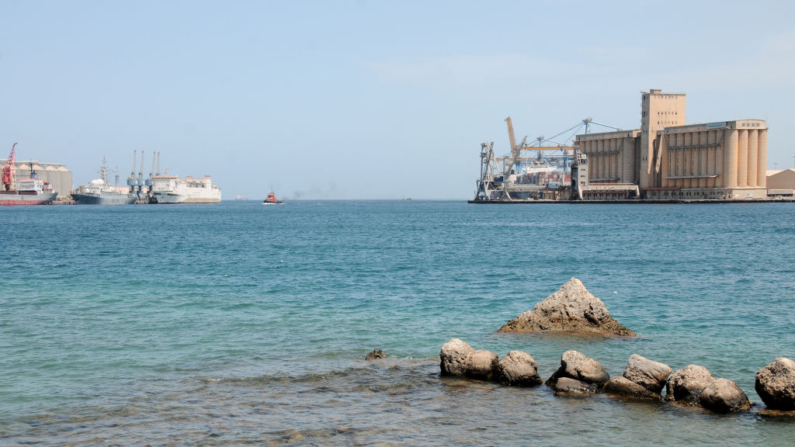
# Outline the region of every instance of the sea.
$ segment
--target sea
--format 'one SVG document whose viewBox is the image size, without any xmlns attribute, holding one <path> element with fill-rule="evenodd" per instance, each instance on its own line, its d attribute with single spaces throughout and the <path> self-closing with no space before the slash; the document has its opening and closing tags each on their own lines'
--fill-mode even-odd
<svg viewBox="0 0 795 447">
<path fill-rule="evenodd" d="M 257 201 L 232 201 L 214 205 L 45 206 L 0 208 L 0 445 L 73 446 L 146 445 L 479 446 L 790 445 L 795 444 L 795 416 L 769 413 L 754 389 L 755 373 L 778 357 L 795 357 L 795 203 L 725 204 L 587 204 L 477 205 L 460 201 L 293 201 L 281 206 L 263 206 Z M 564 351 L 574 349 L 601 362 L 611 375 L 620 375 L 632 353 L 679 368 L 695 363 L 737 383 L 755 405 L 747 413 L 720 415 L 660 402 L 635 402 L 598 394 L 586 397 L 556 397 L 548 387 L 522 388 L 440 376 L 439 351 L 453 337 L 504 356 L 510 349 L 531 353 L 544 380 L 557 369 Z M 573 276 L 580 279 L 620 323 L 636 331 L 637 338 L 589 337 L 555 334 L 497 334 L 501 326 L 554 292 Z M 365 362 L 366 353 L 381 348 L 389 358 Z"/>
</svg>

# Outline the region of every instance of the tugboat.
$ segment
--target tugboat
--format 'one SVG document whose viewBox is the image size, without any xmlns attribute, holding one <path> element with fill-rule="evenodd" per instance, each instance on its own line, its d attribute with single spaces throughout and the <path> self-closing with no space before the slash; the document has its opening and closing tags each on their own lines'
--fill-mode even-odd
<svg viewBox="0 0 795 447">
<path fill-rule="evenodd" d="M 263 202 L 263 205 L 280 205 L 284 203 L 283 201 L 277 199 L 274 192 L 270 192 L 266 198 Z"/>
</svg>

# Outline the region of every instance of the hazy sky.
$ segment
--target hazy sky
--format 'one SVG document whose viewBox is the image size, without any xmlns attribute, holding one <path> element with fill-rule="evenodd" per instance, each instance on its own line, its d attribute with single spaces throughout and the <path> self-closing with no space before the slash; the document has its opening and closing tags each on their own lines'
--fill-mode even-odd
<svg viewBox="0 0 795 447">
<path fill-rule="evenodd" d="M 0 1 L 0 159 L 18 141 L 18 158 L 65 163 L 74 173 L 75 186 L 93 179 L 104 155 L 126 177 L 131 170 L 133 149 L 146 150 L 146 174 L 151 168 L 151 151 L 162 151 L 162 165 L 178 176 L 210 174 L 229 200 L 240 194 L 261 200 L 272 187 L 283 197 L 346 199 L 435 198 L 472 198 L 479 169 L 480 142 L 493 141 L 499 155 L 510 151 L 504 118 L 511 115 L 518 137 L 556 134 L 586 117 L 627 130 L 640 126 L 640 91 L 655 88 L 687 94 L 687 123 L 753 118 L 766 119 L 770 128 L 768 156 L 769 168 L 793 167 L 795 148 L 785 138 L 795 120 L 795 2 L 717 2 L 346 1 Z"/>
</svg>

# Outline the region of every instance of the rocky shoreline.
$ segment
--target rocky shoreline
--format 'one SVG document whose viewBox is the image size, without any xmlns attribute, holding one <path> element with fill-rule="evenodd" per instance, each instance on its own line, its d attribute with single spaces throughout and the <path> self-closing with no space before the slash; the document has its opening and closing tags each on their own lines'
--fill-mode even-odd
<svg viewBox="0 0 795 447">
<path fill-rule="evenodd" d="M 678 405 L 699 408 L 716 413 L 735 413 L 749 410 L 752 404 L 743 390 L 732 380 L 713 377 L 707 368 L 697 365 L 690 365 L 675 371 L 665 364 L 647 359 L 635 353 L 629 359 L 622 375 L 611 377 L 605 368 L 597 361 L 579 352 L 571 350 L 564 352 L 561 357 L 560 366 L 546 381 L 542 380 L 537 370 L 537 363 L 530 354 L 522 351 L 511 351 L 502 359 L 495 353 L 485 350 L 476 350 L 462 340 L 453 338 L 442 346 L 440 353 L 441 375 L 496 382 L 507 386 L 530 387 L 545 384 L 557 395 L 589 395 L 600 393 L 624 399 L 663 401 Z M 786 358 L 779 358 L 756 373 L 756 390 L 768 409 L 795 414 L 795 362 Z"/>
<path fill-rule="evenodd" d="M 574 350 L 565 351 L 561 356 L 560 367 L 545 381 L 539 376 L 537 363 L 530 354 L 522 351 L 511 351 L 502 359 L 495 353 L 485 350 L 477 350 L 462 340 L 453 338 L 442 346 L 440 353 L 441 375 L 497 382 L 507 386 L 537 386 L 544 383 L 557 395 L 587 395 L 602 393 L 625 399 L 663 401 L 678 405 L 699 408 L 717 413 L 731 413 L 747 411 L 753 406 L 746 394 L 734 381 L 724 378 L 715 378 L 706 367 L 691 364 L 675 371 L 668 365 L 634 354 L 629 358 L 622 375 L 612 377 L 598 361 Z M 588 291 L 579 279 L 573 278 L 529 311 L 524 312 L 500 328 L 497 333 L 562 332 L 588 335 L 595 334 L 614 336 L 635 337 L 635 332 L 623 326 L 611 317 L 604 303 Z M 779 358 L 758 371 L 755 378 L 755 389 L 769 410 L 795 413 L 795 362 L 786 358 Z"/>
</svg>

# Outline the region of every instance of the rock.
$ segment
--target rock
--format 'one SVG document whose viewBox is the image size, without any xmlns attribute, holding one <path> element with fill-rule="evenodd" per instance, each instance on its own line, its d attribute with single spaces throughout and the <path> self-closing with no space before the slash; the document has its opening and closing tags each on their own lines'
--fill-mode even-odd
<svg viewBox="0 0 795 447">
<path fill-rule="evenodd" d="M 533 386 L 540 385 L 542 381 L 537 372 L 537 364 L 533 358 L 527 353 L 520 351 L 511 351 L 499 361 L 497 367 L 497 376 L 499 381 L 505 385 L 520 386 Z"/>
<path fill-rule="evenodd" d="M 561 366 L 547 381 L 548 384 L 553 384 L 559 379 L 564 377 L 578 380 L 590 384 L 594 384 L 598 387 L 602 386 L 608 381 L 610 377 L 605 368 L 597 361 L 573 350 L 568 350 L 562 355 L 561 362 Z"/>
<path fill-rule="evenodd" d="M 645 387 L 628 379 L 623 376 L 615 376 L 610 379 L 604 387 L 604 391 L 611 394 L 620 395 L 632 398 L 641 399 L 649 399 L 660 400 L 662 396 L 658 393 L 652 392 Z"/>
<path fill-rule="evenodd" d="M 777 358 L 770 364 L 758 371 L 755 377 L 755 390 L 767 407 L 774 410 L 789 411 L 795 411 L 795 362 L 787 358 Z"/>
<path fill-rule="evenodd" d="M 667 365 L 649 360 L 637 354 L 633 354 L 630 358 L 622 376 L 630 381 L 642 386 L 653 393 L 660 394 L 673 370 Z"/>
<path fill-rule="evenodd" d="M 561 366 L 546 382 L 556 393 L 575 394 L 585 394 L 597 392 L 609 379 L 609 375 L 603 366 L 596 361 L 576 351 L 571 350 L 566 352 L 562 355 L 561 362 Z"/>
<path fill-rule="evenodd" d="M 457 338 L 453 338 L 442 346 L 440 353 L 441 367 L 441 375 L 462 376 L 466 374 L 467 360 L 468 356 L 475 351 L 469 344 Z"/>
<path fill-rule="evenodd" d="M 494 376 L 497 369 L 498 359 L 498 355 L 489 351 L 483 350 L 475 350 L 467 343 L 459 339 L 453 338 L 443 346 L 440 352 L 441 366 L 441 374 L 444 376 L 464 376 L 472 378 L 487 380 L 491 380 Z"/>
<path fill-rule="evenodd" d="M 578 380 L 566 377 L 561 377 L 556 380 L 556 382 L 550 385 L 554 392 L 558 394 L 592 394 L 598 391 L 598 385 L 586 383 Z"/>
<path fill-rule="evenodd" d="M 467 357 L 466 363 L 467 363 L 465 374 L 467 377 L 485 380 L 491 380 L 494 376 L 497 370 L 498 360 L 498 354 L 485 350 L 476 350 Z"/>
<path fill-rule="evenodd" d="M 714 412 L 723 413 L 735 412 L 748 410 L 750 407 L 750 401 L 744 392 L 733 381 L 723 378 L 719 378 L 701 392 L 700 402 L 703 407 Z"/>
<path fill-rule="evenodd" d="M 630 336 L 636 336 L 633 331 L 621 325 L 614 319 L 610 315 L 602 301 L 587 291 L 582 282 L 574 277 L 569 282 L 565 284 L 557 291 L 536 305 L 533 311 L 526 311 L 500 328 L 497 332 L 506 333 L 519 333 L 552 331 L 557 332 L 574 332 Z"/>
<path fill-rule="evenodd" d="M 367 354 L 365 360 L 369 361 L 377 359 L 382 359 L 387 358 L 387 356 L 383 351 L 379 349 L 376 349 L 371 352 Z"/>
<path fill-rule="evenodd" d="M 684 368 L 676 371 L 670 376 L 667 386 L 665 400 L 683 403 L 691 405 L 700 405 L 700 397 L 704 390 L 714 383 L 716 379 L 711 374 L 705 367 L 696 365 L 689 365 Z"/>
</svg>

